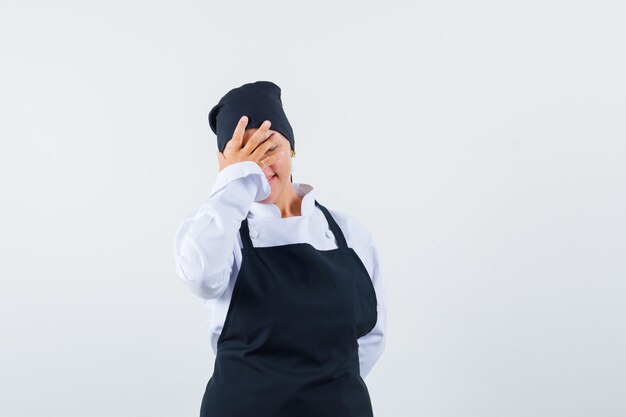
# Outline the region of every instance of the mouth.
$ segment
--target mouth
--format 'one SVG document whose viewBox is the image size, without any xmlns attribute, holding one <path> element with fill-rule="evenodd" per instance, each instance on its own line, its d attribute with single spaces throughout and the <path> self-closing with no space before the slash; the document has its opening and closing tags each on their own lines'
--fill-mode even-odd
<svg viewBox="0 0 626 417">
<path fill-rule="evenodd" d="M 271 182 L 276 176 L 276 174 L 274 174 L 270 176 L 266 176 L 266 179 L 269 180 L 267 181 L 271 183 Z"/>
</svg>

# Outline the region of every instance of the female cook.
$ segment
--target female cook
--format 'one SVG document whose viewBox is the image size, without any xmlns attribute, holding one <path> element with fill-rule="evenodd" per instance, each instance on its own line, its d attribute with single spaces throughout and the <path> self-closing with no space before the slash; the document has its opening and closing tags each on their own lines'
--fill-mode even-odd
<svg viewBox="0 0 626 417">
<path fill-rule="evenodd" d="M 209 125 L 217 136 L 219 173 L 210 195 L 198 210 L 185 219 L 177 231 L 174 245 L 177 274 L 193 293 L 205 300 L 205 306 L 211 313 L 209 329 L 212 347 L 216 355 L 213 374 L 208 382 L 201 405 L 200 417 L 367 417 L 373 415 L 369 392 L 363 380 L 383 352 L 385 344 L 386 301 L 378 255 L 372 236 L 359 220 L 345 213 L 327 208 L 316 200 L 313 186 L 303 183 L 294 183 L 291 176 L 295 145 L 293 131 L 282 108 L 281 89 L 270 81 L 258 81 L 230 90 L 209 113 Z"/>
</svg>

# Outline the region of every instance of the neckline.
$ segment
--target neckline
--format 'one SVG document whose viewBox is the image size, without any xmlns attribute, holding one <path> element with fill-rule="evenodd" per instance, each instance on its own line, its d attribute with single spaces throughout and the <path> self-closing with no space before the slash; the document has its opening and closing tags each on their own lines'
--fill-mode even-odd
<svg viewBox="0 0 626 417">
<path fill-rule="evenodd" d="M 256 251 L 266 251 L 270 249 L 283 249 L 287 247 L 300 246 L 310 247 L 319 252 L 329 252 L 338 251 L 343 254 L 347 254 L 350 252 L 344 235 L 341 229 L 338 225 L 335 220 L 326 207 L 321 204 L 316 200 L 314 200 L 314 206 L 317 206 L 323 213 L 331 230 L 335 237 L 339 247 L 329 250 L 319 250 L 309 243 L 303 242 L 267 247 L 254 247 L 251 240 L 248 222 L 248 218 L 245 218 L 242 222 L 239 230 L 243 245 L 242 253 L 254 256 Z M 295 218 L 300 216 L 291 216 Z"/>
<path fill-rule="evenodd" d="M 293 217 L 305 217 L 311 215 L 315 209 L 315 189 L 311 184 L 294 182 L 292 185 L 294 191 L 301 199 L 301 215 L 297 216 L 291 216 L 283 218 L 279 207 L 272 203 L 267 203 L 253 202 L 246 217 L 256 221 L 257 219 L 268 220 L 284 220 Z"/>
</svg>

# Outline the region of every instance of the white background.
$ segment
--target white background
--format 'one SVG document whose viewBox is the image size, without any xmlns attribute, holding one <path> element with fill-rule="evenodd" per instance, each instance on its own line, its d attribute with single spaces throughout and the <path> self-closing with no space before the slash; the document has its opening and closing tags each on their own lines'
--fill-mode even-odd
<svg viewBox="0 0 626 417">
<path fill-rule="evenodd" d="M 0 0 L 0 169 L 2 204 L 0 220 L 0 414 L 4 416 L 196 416 L 213 365 L 202 304 L 175 276 L 172 242 L 177 225 L 207 197 L 218 171 L 215 138 L 207 123 L 208 110 L 230 89 L 256 80 L 277 82 L 296 138 L 297 154 L 294 181 L 315 185 L 320 202 L 362 219 L 377 240 L 382 257 L 389 303 L 387 348 L 366 380 L 376 416 L 481 417 L 626 416 L 626 260 L 626 99 L 625 8 L 620 1 L 412 1 L 360 2 L 30 1 Z"/>
</svg>

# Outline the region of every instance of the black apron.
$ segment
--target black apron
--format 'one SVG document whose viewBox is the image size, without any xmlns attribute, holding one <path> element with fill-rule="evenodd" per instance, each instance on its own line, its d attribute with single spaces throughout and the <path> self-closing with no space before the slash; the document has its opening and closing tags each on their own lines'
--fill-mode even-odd
<svg viewBox="0 0 626 417">
<path fill-rule="evenodd" d="M 377 322 L 377 300 L 372 281 L 364 265 L 354 250 L 348 246 L 341 230 L 327 209 L 315 200 L 315 205 L 322 211 L 335 237 L 338 249 L 318 250 L 309 243 L 298 243 L 267 247 L 253 247 L 250 237 L 247 218 L 242 221 L 240 232 L 243 244 L 241 267 L 236 280 L 222 331 L 218 340 L 214 371 L 206 387 L 201 406 L 200 417 L 372 417 L 373 413 L 368 389 L 360 375 L 357 339 L 371 331 Z"/>
</svg>

